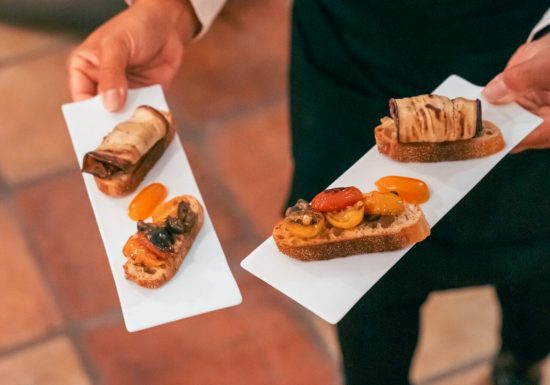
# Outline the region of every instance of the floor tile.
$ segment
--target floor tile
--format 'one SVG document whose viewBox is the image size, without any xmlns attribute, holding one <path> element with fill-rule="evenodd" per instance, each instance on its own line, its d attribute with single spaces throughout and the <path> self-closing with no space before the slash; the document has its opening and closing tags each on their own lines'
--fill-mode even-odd
<svg viewBox="0 0 550 385">
<path fill-rule="evenodd" d="M 0 309 L 0 351 L 44 335 L 60 327 L 61 318 L 57 310 L 52 296 L 40 273 L 26 244 L 18 223 L 13 217 L 4 204 L 0 201 L 0 254 L 2 261 L 0 272 Z"/>
<path fill-rule="evenodd" d="M 56 32 L 49 32 L 12 25 L 4 23 L 0 23 L 0 68 L 3 64 L 7 64 L 15 60 L 20 60 L 29 55 L 35 54 L 56 46 L 67 40 L 66 35 Z"/>
<path fill-rule="evenodd" d="M 56 177 L 24 189 L 17 194 L 17 200 L 33 239 L 37 244 L 39 255 L 57 290 L 63 308 L 70 318 L 80 320 L 104 311 L 115 309 L 119 307 L 112 276 L 104 249 L 80 173 L 75 171 L 63 176 Z"/>
<path fill-rule="evenodd" d="M 436 375 L 450 370 L 454 367 L 460 366 L 484 357 L 489 357 L 496 352 L 499 342 L 499 310 L 494 290 L 488 287 L 477 287 L 468 289 L 452 290 L 432 295 L 422 309 L 422 319 L 421 336 L 415 359 L 415 365 L 412 371 L 412 377 L 418 380 Z"/>
<path fill-rule="evenodd" d="M 69 340 L 65 337 L 58 337 L 33 347 L 28 348 L 13 355 L 0 359 L 0 376 L 2 384 L 7 385 L 89 385 L 92 383 L 85 372 L 79 358 Z"/>
<path fill-rule="evenodd" d="M 311 330 L 283 303 L 278 303 L 276 299 L 263 284 L 253 280 L 246 280 L 242 284 L 244 302 L 240 306 L 201 315 L 137 333 L 127 333 L 122 323 L 100 326 L 88 331 L 84 337 L 87 353 L 94 361 L 104 385 L 138 385 L 150 383 L 200 385 L 218 384 L 261 385 L 306 384 L 335 385 L 340 384 L 337 371 L 328 354 L 318 347 L 316 339 Z M 257 286 L 256 294 L 247 295 Z M 112 354 L 115 345 L 117 354 Z"/>
<path fill-rule="evenodd" d="M 231 265 L 236 268 L 241 259 L 251 251 L 261 240 L 255 230 L 250 224 L 250 220 L 240 207 L 236 199 L 227 186 L 227 180 L 219 171 L 211 158 L 209 140 L 205 144 L 184 140 L 184 147 L 207 209 L 223 249 Z"/>
<path fill-rule="evenodd" d="M 184 121 L 188 129 L 199 129 L 213 119 L 222 117 L 276 98 L 284 97 L 286 93 L 289 31 L 289 10 L 290 2 L 286 0 L 264 0 L 260 2 L 247 0 L 235 0 L 228 3 L 220 16 L 206 35 L 190 47 L 185 55 L 182 69 L 168 94 L 168 99 L 172 107 Z"/>
<path fill-rule="evenodd" d="M 285 205 L 290 182 L 292 166 L 288 124 L 287 107 L 285 103 L 279 103 L 269 108 L 262 109 L 253 114 L 232 120 L 216 131 L 213 135 L 211 149 L 215 166 L 226 183 L 262 237 L 268 237 L 271 233 L 273 226 L 280 217 Z"/>
<path fill-rule="evenodd" d="M 11 185 L 65 168 L 76 167 L 77 163 L 62 116 L 60 109 L 62 103 L 69 101 L 68 88 L 65 70 L 65 63 L 70 47 L 67 45 L 41 57 L 26 61 L 15 66 L 0 67 L 0 116 L 2 116 L 2 128 L 0 132 L 0 176 Z"/>
</svg>

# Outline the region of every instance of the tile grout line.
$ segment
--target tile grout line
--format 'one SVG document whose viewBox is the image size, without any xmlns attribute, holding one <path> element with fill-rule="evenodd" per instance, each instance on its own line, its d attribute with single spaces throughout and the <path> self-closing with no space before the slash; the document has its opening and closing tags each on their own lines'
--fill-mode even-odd
<svg viewBox="0 0 550 385">
<path fill-rule="evenodd" d="M 28 249 L 32 259 L 47 289 L 51 293 L 55 308 L 59 314 L 61 319 L 61 326 L 52 332 L 54 335 L 64 333 L 70 339 L 85 373 L 92 384 L 99 384 L 97 371 L 91 364 L 85 351 L 84 347 L 80 344 L 78 323 L 72 321 L 63 307 L 59 291 L 53 279 L 48 273 L 46 268 L 40 257 L 41 253 L 31 237 L 28 227 L 23 219 L 14 197 L 13 191 L 8 190 L 7 199 L 5 199 L 6 209 L 11 216 L 21 234 L 23 240 Z"/>
<path fill-rule="evenodd" d="M 458 364 L 458 365 L 447 370 L 445 370 L 418 381 L 415 385 L 435 385 L 439 382 L 446 379 L 462 374 L 468 371 L 484 364 L 493 362 L 496 353 L 491 353 L 491 354 L 480 356 L 464 362 Z"/>
</svg>

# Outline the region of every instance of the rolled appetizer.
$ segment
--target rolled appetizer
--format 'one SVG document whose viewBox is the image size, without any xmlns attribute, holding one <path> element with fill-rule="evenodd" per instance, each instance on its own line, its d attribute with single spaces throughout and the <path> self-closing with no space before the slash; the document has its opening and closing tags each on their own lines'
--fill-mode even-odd
<svg viewBox="0 0 550 385">
<path fill-rule="evenodd" d="M 162 155 L 173 137 L 174 133 L 171 114 L 167 112 L 161 112 L 149 106 L 140 106 L 134 112 L 130 119 L 116 125 L 112 131 L 104 137 L 101 143 L 96 149 L 85 154 L 83 161 L 83 167 L 82 171 L 92 174 L 99 189 L 106 194 L 112 196 L 122 196 L 133 192 L 148 172 Z"/>
<path fill-rule="evenodd" d="M 381 118 L 381 124 L 375 128 L 375 139 L 380 152 L 396 160 L 404 162 L 430 162 L 471 159 L 491 155 L 501 150 L 505 145 L 503 137 L 498 127 L 492 123 L 482 119 L 481 103 L 478 99 L 472 100 L 460 97 L 453 99 L 436 95 L 420 95 L 420 96 L 398 99 L 391 98 L 389 102 L 390 117 Z"/>
</svg>

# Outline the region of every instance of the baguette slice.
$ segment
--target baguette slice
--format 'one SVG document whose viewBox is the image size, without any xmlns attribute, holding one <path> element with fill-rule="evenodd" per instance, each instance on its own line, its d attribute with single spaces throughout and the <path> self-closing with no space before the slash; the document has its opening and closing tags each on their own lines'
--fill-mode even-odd
<svg viewBox="0 0 550 385">
<path fill-rule="evenodd" d="M 293 258 L 306 261 L 326 260 L 350 255 L 388 251 L 401 249 L 411 244 L 424 240 L 430 233 L 430 228 L 421 210 L 418 206 L 407 205 L 405 210 L 402 214 L 393 217 L 393 222 L 387 217 L 382 217 L 378 221 L 364 222 L 352 230 L 343 230 L 332 227 L 324 229 L 320 234 L 313 238 L 303 239 L 292 235 L 284 226 L 282 221 L 277 224 L 273 231 L 274 241 L 281 252 Z"/>
<path fill-rule="evenodd" d="M 125 277 L 130 280 L 135 282 L 141 286 L 148 288 L 157 288 L 169 280 L 175 275 L 192 245 L 204 222 L 204 211 L 202 205 L 192 196 L 188 195 L 185 195 L 175 198 L 174 203 L 178 203 L 181 201 L 187 201 L 192 211 L 198 215 L 195 224 L 189 233 L 175 236 L 176 240 L 173 246 L 174 252 L 166 253 L 166 263 L 159 267 L 150 267 L 135 263 L 133 259 L 127 256 L 128 260 L 124 265 Z M 135 237 L 139 236 L 139 232 L 131 236 L 129 240 Z M 163 222 L 165 218 L 159 218 L 159 222 Z"/>
<path fill-rule="evenodd" d="M 478 158 L 487 156 L 496 153 L 504 148 L 505 144 L 501 131 L 497 126 L 488 121 L 482 121 L 482 128 L 479 134 L 470 139 L 451 141 L 436 143 L 425 142 L 413 143 L 399 143 L 397 140 L 397 130 L 393 120 L 388 117 L 381 118 L 381 124 L 375 128 L 374 133 L 378 149 L 382 154 L 386 155 L 395 160 L 402 162 L 431 162 L 461 160 Z"/>
<path fill-rule="evenodd" d="M 124 196 L 134 191 L 144 178 L 149 171 L 161 157 L 175 135 L 175 130 L 171 113 L 157 110 L 148 106 L 142 106 L 142 108 L 147 110 L 152 117 L 159 118 L 163 120 L 168 125 L 166 135 L 158 141 L 155 144 L 133 167 L 125 172 L 119 172 L 107 177 L 102 177 L 94 176 L 95 183 L 100 191 L 110 196 Z"/>
</svg>

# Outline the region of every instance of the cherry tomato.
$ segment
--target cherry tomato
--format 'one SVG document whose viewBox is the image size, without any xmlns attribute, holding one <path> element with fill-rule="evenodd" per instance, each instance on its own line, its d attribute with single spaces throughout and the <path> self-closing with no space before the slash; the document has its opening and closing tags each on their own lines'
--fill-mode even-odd
<svg viewBox="0 0 550 385">
<path fill-rule="evenodd" d="M 165 262 L 162 254 L 147 240 L 145 234 L 140 233 L 129 238 L 123 249 L 123 254 L 134 261 L 134 263 L 145 266 L 154 267 L 162 266 Z"/>
<path fill-rule="evenodd" d="M 325 190 L 315 196 L 310 204 L 313 209 L 320 212 L 329 212 L 341 210 L 348 206 L 354 205 L 357 202 L 362 199 L 362 194 L 360 190 L 355 187 L 342 187 L 338 188 L 333 188 Z"/>
<path fill-rule="evenodd" d="M 152 214 L 152 221 L 156 223 L 157 222 L 161 222 L 165 220 L 169 216 L 176 216 L 178 207 L 180 202 L 181 202 L 181 198 L 177 197 L 163 203 L 156 207 Z"/>
<path fill-rule="evenodd" d="M 405 210 L 405 206 L 403 200 L 398 196 L 392 193 L 386 192 L 373 191 L 364 195 L 365 209 L 365 214 L 372 215 L 397 215 L 401 213 Z"/>
<path fill-rule="evenodd" d="M 292 234 L 301 238 L 310 238 L 319 234 L 323 229 L 325 225 L 325 219 L 323 214 L 317 213 L 310 210 L 309 212 L 296 213 L 285 218 L 283 222 L 284 227 Z"/>
<path fill-rule="evenodd" d="M 136 221 L 145 219 L 149 217 L 157 206 L 166 198 L 167 190 L 165 186 L 159 183 L 152 183 L 140 191 L 131 202 L 128 208 L 128 214 L 130 218 Z"/>
<path fill-rule="evenodd" d="M 401 198 L 408 202 L 415 204 L 420 204 L 425 202 L 429 199 L 430 193 L 427 184 L 421 180 L 413 178 L 398 176 L 388 176 L 378 179 L 375 184 L 381 192 L 389 192 L 394 191 L 398 193 Z"/>
<path fill-rule="evenodd" d="M 362 222 L 364 215 L 364 205 L 361 200 L 352 206 L 348 206 L 342 210 L 326 213 L 326 217 L 329 223 L 333 226 L 342 229 L 350 229 L 355 227 Z"/>
</svg>

